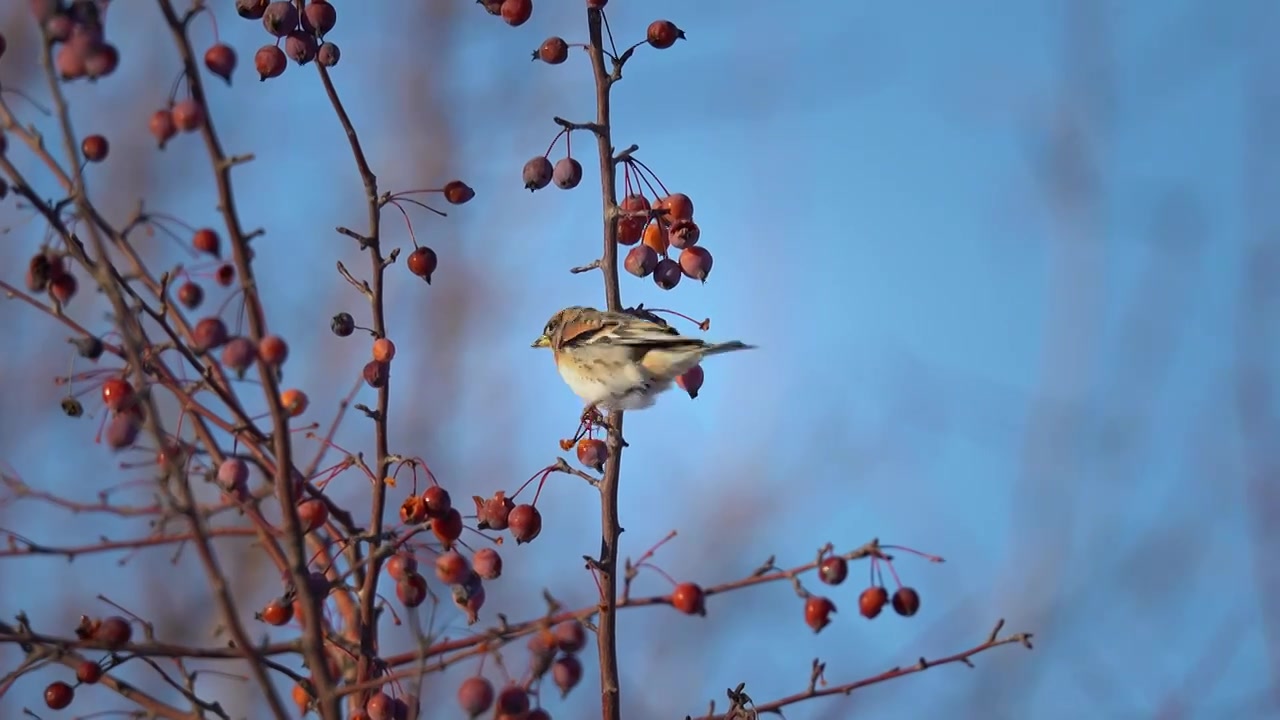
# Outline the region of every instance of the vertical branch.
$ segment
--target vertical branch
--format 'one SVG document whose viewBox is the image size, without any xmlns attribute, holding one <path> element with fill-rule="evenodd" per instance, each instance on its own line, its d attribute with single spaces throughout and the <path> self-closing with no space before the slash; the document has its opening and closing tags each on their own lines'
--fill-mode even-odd
<svg viewBox="0 0 1280 720">
<path fill-rule="evenodd" d="M 621 715 L 616 623 L 617 615 L 619 538 L 622 531 L 618 508 L 620 465 L 623 446 L 622 438 L 623 412 L 615 410 L 608 416 L 607 460 L 602 481 L 599 486 L 601 494 L 601 556 L 597 565 L 602 596 L 597 635 L 601 688 L 602 716 L 603 720 L 618 720 Z M 601 10 L 588 8 L 589 54 L 594 76 L 597 108 L 596 131 L 602 198 L 603 230 L 603 251 L 600 268 L 603 277 L 607 310 L 622 311 L 619 285 L 617 227 L 619 209 L 616 194 L 616 166 L 611 138 L 610 113 L 610 96 L 613 79 L 605 64 Z"/>
</svg>

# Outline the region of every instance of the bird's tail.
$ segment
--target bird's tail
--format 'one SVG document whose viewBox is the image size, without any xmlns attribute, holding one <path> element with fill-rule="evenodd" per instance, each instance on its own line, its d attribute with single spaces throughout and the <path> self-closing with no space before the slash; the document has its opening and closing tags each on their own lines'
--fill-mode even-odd
<svg viewBox="0 0 1280 720">
<path fill-rule="evenodd" d="M 704 348 L 702 354 L 706 356 L 741 350 L 755 349 L 757 346 L 751 345 L 738 341 L 730 341 L 726 342 L 709 345 Z"/>
</svg>

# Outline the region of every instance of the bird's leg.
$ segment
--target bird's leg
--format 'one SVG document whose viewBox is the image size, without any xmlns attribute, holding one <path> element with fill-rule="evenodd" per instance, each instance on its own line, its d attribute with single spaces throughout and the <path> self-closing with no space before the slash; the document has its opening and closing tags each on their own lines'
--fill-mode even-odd
<svg viewBox="0 0 1280 720">
<path fill-rule="evenodd" d="M 571 439 L 561 439 L 560 444 L 565 451 L 570 449 L 583 438 L 591 436 L 596 426 L 607 427 L 604 417 L 594 405 L 588 405 L 584 409 L 577 429 Z"/>
</svg>

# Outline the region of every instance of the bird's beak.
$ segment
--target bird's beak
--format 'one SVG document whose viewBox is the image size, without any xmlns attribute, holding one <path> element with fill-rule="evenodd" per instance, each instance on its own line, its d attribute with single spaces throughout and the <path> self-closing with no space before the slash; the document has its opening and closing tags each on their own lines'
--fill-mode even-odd
<svg viewBox="0 0 1280 720">
<path fill-rule="evenodd" d="M 550 346 L 550 338 L 545 334 L 538 337 L 531 345 L 532 348 L 544 348 Z"/>
</svg>

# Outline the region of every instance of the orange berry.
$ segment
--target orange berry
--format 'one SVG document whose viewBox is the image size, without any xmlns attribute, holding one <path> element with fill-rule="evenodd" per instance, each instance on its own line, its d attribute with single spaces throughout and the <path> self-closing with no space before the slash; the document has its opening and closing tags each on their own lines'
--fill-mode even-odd
<svg viewBox="0 0 1280 720">
<path fill-rule="evenodd" d="M 270 625 L 277 626 L 282 626 L 288 623 L 294 616 L 294 604 L 282 602 L 279 598 L 267 604 L 259 614 L 259 619 Z"/>
<path fill-rule="evenodd" d="M 685 34 L 673 23 L 666 20 L 657 20 L 648 25 L 646 41 L 655 49 L 665 49 L 671 47 L 679 39 L 685 39 Z"/>
<path fill-rule="evenodd" d="M 693 204 L 688 196 L 682 193 L 672 193 L 658 202 L 658 208 L 668 210 L 664 217 L 668 223 L 674 223 L 677 219 L 692 220 L 694 212 Z"/>
<path fill-rule="evenodd" d="M 670 599 L 672 605 L 678 610 L 686 614 L 705 616 L 705 594 L 700 586 L 691 582 L 685 582 L 676 585 Z"/>
<path fill-rule="evenodd" d="M 384 337 L 374 341 L 372 347 L 372 355 L 374 360 L 383 363 L 389 363 L 395 355 L 395 343 Z"/>
<path fill-rule="evenodd" d="M 422 246 L 411 252 L 406 262 L 407 266 L 411 273 L 421 277 L 430 285 L 432 275 L 438 266 L 438 259 L 436 253 L 428 247 Z"/>
<path fill-rule="evenodd" d="M 258 351 L 259 359 L 266 364 L 277 367 L 283 364 L 288 355 L 288 347 L 284 340 L 280 337 L 275 335 L 269 335 L 262 338 L 259 344 Z"/>
<path fill-rule="evenodd" d="M 310 498 L 298 504 L 297 512 L 302 531 L 309 532 L 321 527 L 326 523 L 329 517 L 329 510 L 327 505 L 321 500 L 317 498 Z"/>
<path fill-rule="evenodd" d="M 607 446 L 602 440 L 590 438 L 583 438 L 578 442 L 576 451 L 579 462 L 583 465 L 599 472 L 603 471 L 603 467 L 607 458 Z"/>
<path fill-rule="evenodd" d="M 411 495 L 404 500 L 400 508 L 399 514 L 402 522 L 406 524 L 418 524 L 424 522 L 427 517 L 427 506 L 422 497 L 415 495 Z"/>
<path fill-rule="evenodd" d="M 686 392 L 691 399 L 696 399 L 704 381 L 704 372 L 700 365 L 696 365 L 681 375 L 677 376 L 676 381 L 677 386 Z"/>
<path fill-rule="evenodd" d="M 307 409 L 309 404 L 309 398 L 300 390 L 291 388 L 285 390 L 281 393 L 280 400 L 282 407 L 286 410 L 290 417 L 297 417 L 304 413 Z"/>
<path fill-rule="evenodd" d="M 98 682 L 102 676 L 102 667 L 96 662 L 85 660 L 77 665 L 76 672 L 76 677 L 81 683 L 88 684 L 93 684 Z"/>
<path fill-rule="evenodd" d="M 104 136 L 95 134 L 85 137 L 82 141 L 81 150 L 87 161 L 92 162 L 100 162 L 107 157 L 109 149 L 109 144 Z"/>
<path fill-rule="evenodd" d="M 220 257 L 220 239 L 216 232 L 209 228 L 203 228 L 195 232 L 192 240 L 193 246 L 196 250 L 216 257 Z"/>
<path fill-rule="evenodd" d="M 135 395 L 134 389 L 130 383 L 122 378 L 109 378 L 102 384 L 101 393 L 105 405 L 113 412 L 120 412 L 133 402 Z"/>
<path fill-rule="evenodd" d="M 829 615 L 837 611 L 831 599 L 820 596 L 811 596 L 806 599 L 804 610 L 805 623 L 817 633 L 830 623 Z"/>
<path fill-rule="evenodd" d="M 679 266 L 681 271 L 685 276 L 702 282 L 706 281 L 713 264 L 713 258 L 711 254 L 706 248 L 699 246 L 684 249 L 679 256 Z"/>
<path fill-rule="evenodd" d="M 652 249 L 661 257 L 667 257 L 669 245 L 669 240 L 667 226 L 665 222 L 660 218 L 654 220 L 644 228 L 643 239 L 644 244 Z"/>
<path fill-rule="evenodd" d="M 300 714 L 305 714 L 308 710 L 312 698 L 302 685 L 296 683 L 292 689 L 291 694 L 292 698 L 296 705 Z"/>
</svg>

